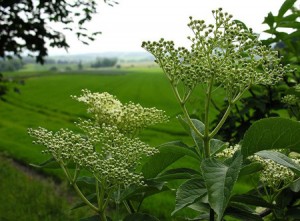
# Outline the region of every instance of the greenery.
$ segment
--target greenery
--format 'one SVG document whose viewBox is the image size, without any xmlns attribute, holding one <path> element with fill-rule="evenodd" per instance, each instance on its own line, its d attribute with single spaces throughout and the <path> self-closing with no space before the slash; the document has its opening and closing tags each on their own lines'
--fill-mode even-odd
<svg viewBox="0 0 300 221">
<path fill-rule="evenodd" d="M 142 46 L 153 55 L 167 78 L 182 113 L 177 118 L 190 137 L 182 141 L 173 141 L 162 144 L 156 149 L 139 139 L 140 132 L 145 128 L 168 120 L 164 112 L 155 108 L 147 108 L 132 102 L 123 103 L 114 96 L 106 92 L 98 93 L 84 89 L 81 95 L 74 95 L 74 99 L 86 105 L 90 119 L 83 118 L 76 121 L 77 129 L 60 129 L 56 132 L 45 128 L 29 129 L 29 133 L 34 139 L 34 143 L 47 147 L 43 152 L 50 155 L 49 159 L 38 166 L 44 168 L 50 167 L 61 168 L 63 173 L 82 201 L 77 207 L 88 206 L 95 214 L 84 220 L 100 220 L 104 221 L 113 219 L 134 220 L 159 220 L 152 211 L 143 207 L 144 200 L 156 194 L 177 192 L 172 216 L 192 220 L 295 220 L 299 218 L 299 183 L 300 169 L 299 146 L 300 142 L 297 136 L 300 130 L 299 122 L 282 118 L 270 118 L 254 122 L 245 133 L 242 141 L 232 146 L 226 141 L 217 139 L 217 135 L 222 128 L 234 107 L 249 90 L 252 86 L 259 85 L 272 86 L 278 83 L 284 76 L 292 71 L 288 65 L 283 66 L 277 52 L 262 44 L 254 33 L 241 22 L 233 19 L 231 15 L 219 9 L 212 11 L 216 23 L 207 25 L 204 21 L 190 18 L 189 26 L 194 35 L 190 37 L 191 43 L 190 49 L 175 47 L 173 42 L 162 39 L 157 42 L 143 42 Z M 212 125 L 212 102 L 217 98 L 226 102 L 226 110 L 216 125 Z M 194 96 L 201 97 L 204 105 L 200 119 L 192 119 L 190 102 Z M 87 194 L 78 185 L 83 182 L 90 188 Z M 178 161 L 183 158 L 189 159 L 194 165 L 188 164 L 184 161 L 178 165 Z M 289 4 L 284 4 L 280 11 L 286 11 Z"/>
<path fill-rule="evenodd" d="M 0 56 L 1 58 L 16 56 L 21 57 L 21 55 L 25 49 L 32 53 L 36 53 L 36 61 L 39 63 L 44 63 L 44 59 L 47 54 L 46 41 L 52 47 L 66 48 L 66 50 L 69 46 L 64 35 L 61 31 L 48 27 L 50 23 L 57 23 L 62 24 L 64 29 L 72 31 L 77 35 L 78 39 L 87 45 L 87 41 L 93 41 L 95 36 L 101 33 L 99 32 L 88 34 L 84 24 L 91 20 L 93 15 L 96 13 L 97 1 L 84 1 L 80 0 L 69 2 L 64 0 L 54 1 L 56 2 L 27 0 L 25 1 L 0 1 L 0 17 L 1 23 L 0 28 L 5 31 L 1 32 L 0 45 Z M 111 5 L 115 4 L 117 2 L 111 1 L 103 1 Z M 17 38 L 23 41 L 16 41 Z M 74 24 L 74 28 L 70 25 Z"/>
<path fill-rule="evenodd" d="M 0 155 L 0 187 L 3 193 L 0 198 L 0 220 L 80 220 L 123 220 L 149 221 L 166 220 L 229 220 L 285 220 L 292 221 L 300 219 L 300 145 L 298 135 L 300 131 L 299 46 L 299 10 L 294 7 L 296 0 L 286 0 L 275 16 L 270 12 L 264 21 L 269 27 L 267 31 L 273 37 L 261 42 L 253 31 L 240 21 L 235 20 L 220 8 L 212 12 L 215 21 L 212 25 L 190 17 L 189 27 L 194 35 L 190 36 L 191 48 L 176 48 L 174 42 L 163 39 L 156 42 L 145 42 L 141 45 L 154 56 L 159 68 L 107 68 L 95 69 L 83 67 L 81 62 L 61 59 L 57 61 L 50 59 L 43 68 L 32 64 L 32 59 L 24 60 L 25 68 L 14 72 L 4 72 L 2 82 L 8 80 L 21 83 L 17 88 L 10 84 L 0 84 L 0 116 L 0 149 L 6 157 Z M 31 166 L 27 167 L 8 159 L 9 155 Z M 62 179 L 66 179 L 74 192 L 70 193 Z M 56 182 L 44 175 L 55 175 Z M 6 94 L 1 92 L 14 87 Z M 293 31 L 283 32 L 283 27 Z M 78 195 L 74 204 L 73 194 Z M 56 66 L 58 71 L 48 69 Z M 98 58 L 99 64 L 105 60 Z"/>
<path fill-rule="evenodd" d="M 299 22 L 298 20 L 300 16 L 299 8 L 294 7 L 296 0 L 286 0 L 279 10 L 277 15 L 275 16 L 270 12 L 263 23 L 268 25 L 270 27 L 265 32 L 271 35 L 268 39 L 262 41 L 263 44 L 276 50 L 282 58 L 281 63 L 284 65 L 290 64 L 293 69 L 289 74 L 288 72 L 277 85 L 257 86 L 250 89 L 248 94 L 242 98 L 242 102 L 240 104 L 236 104 L 228 118 L 227 123 L 224 129 L 220 134 L 223 138 L 232 142 L 235 142 L 243 138 L 244 133 L 252 123 L 262 118 L 280 116 L 288 109 L 290 116 L 293 116 L 299 119 L 297 99 L 292 103 L 282 98 L 286 95 L 290 95 L 287 98 L 292 96 L 299 97 L 299 95 L 296 91 L 297 86 L 300 82 L 299 72 L 300 68 L 299 56 L 300 52 L 300 37 Z M 222 117 L 226 110 L 227 104 L 221 106 L 215 106 L 219 109 L 220 113 L 214 124 L 217 124 Z"/>
<path fill-rule="evenodd" d="M 71 195 L 66 185 L 61 184 L 59 185 L 55 184 L 52 179 L 43 177 L 37 173 L 25 172 L 27 167 L 24 167 L 22 171 L 20 164 L 17 168 L 16 163 L 11 160 L 4 158 L 4 156 L 0 156 L 0 182 L 1 193 L 0 200 L 0 220 L 6 221 L 7 220 L 31 220 L 35 221 L 44 220 L 62 220 L 60 221 L 69 220 L 77 220 L 81 216 L 88 215 L 84 210 L 69 212 L 69 203 L 75 200 Z"/>
<path fill-rule="evenodd" d="M 13 59 L 11 60 L 0 60 L 0 70 L 1 72 L 8 71 L 15 71 L 23 68 L 24 64 L 22 61 L 22 60 L 17 59 Z"/>
<path fill-rule="evenodd" d="M 112 67 L 115 66 L 118 60 L 117 58 L 100 58 L 98 57 L 95 62 L 91 64 L 91 67 L 94 68 L 108 67 Z"/>
</svg>

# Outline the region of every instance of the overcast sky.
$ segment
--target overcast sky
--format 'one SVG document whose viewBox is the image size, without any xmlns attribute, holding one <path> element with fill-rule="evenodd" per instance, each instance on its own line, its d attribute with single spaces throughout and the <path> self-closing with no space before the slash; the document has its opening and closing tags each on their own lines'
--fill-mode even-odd
<svg viewBox="0 0 300 221">
<path fill-rule="evenodd" d="M 268 27 L 262 24 L 264 18 L 270 11 L 276 15 L 284 0 L 117 0 L 120 4 L 111 7 L 99 1 L 100 3 L 98 13 L 87 26 L 90 31 L 101 31 L 103 35 L 99 35 L 95 41 L 91 42 L 89 46 L 80 43 L 72 33 L 68 32 L 66 34 L 69 43 L 71 47 L 68 52 L 62 49 L 49 49 L 49 54 L 52 55 L 74 54 L 123 51 L 144 51 L 141 47 L 142 41 L 149 40 L 158 40 L 162 37 L 174 41 L 177 46 L 185 46 L 189 43 L 186 37 L 191 33 L 187 25 L 189 16 L 193 16 L 196 19 L 201 19 L 210 22 L 214 21 L 211 12 L 214 9 L 221 7 L 226 11 L 234 16 L 233 18 L 243 21 L 248 27 L 252 27 L 255 32 L 260 33 Z"/>
</svg>

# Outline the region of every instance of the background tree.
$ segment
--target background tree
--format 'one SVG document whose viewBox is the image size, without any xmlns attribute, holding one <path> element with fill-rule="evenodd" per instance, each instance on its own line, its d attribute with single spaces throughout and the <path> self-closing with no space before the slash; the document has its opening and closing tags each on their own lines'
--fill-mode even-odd
<svg viewBox="0 0 300 221">
<path fill-rule="evenodd" d="M 97 0 L 76 0 L 72 1 L 64 0 L 47 1 L 43 0 L 0 0 L 0 58 L 11 58 L 15 56 L 20 58 L 25 51 L 29 53 L 30 56 L 36 57 L 36 62 L 43 64 L 48 53 L 47 44 L 51 47 L 63 48 L 68 49 L 69 47 L 65 35 L 59 30 L 55 29 L 50 25 L 58 23 L 64 25 L 63 29 L 73 31 L 77 36 L 80 41 L 87 45 L 89 41 L 95 40 L 95 36 L 102 32 L 89 33 L 84 26 L 87 22 L 91 20 L 93 15 L 97 13 Z M 7 85 L 1 74 L 0 79 L 0 96 L 6 93 Z M 118 3 L 112 0 L 102 0 L 111 6 Z"/>
<path fill-rule="evenodd" d="M 91 20 L 93 15 L 97 13 L 97 0 L 77 0 L 73 1 L 61 0 L 52 1 L 36 0 L 0 0 L 0 57 L 7 57 L 16 56 L 20 57 L 25 50 L 31 53 L 35 56 L 38 63 L 44 63 L 44 57 L 48 55 L 47 44 L 48 42 L 51 47 L 63 48 L 67 49 L 69 46 L 64 35 L 61 31 L 52 28 L 51 24 L 59 23 L 64 25 L 64 29 L 72 31 L 76 34 L 79 40 L 86 44 L 89 40 L 93 41 L 95 36 L 101 32 L 88 33 L 87 29 L 84 26 L 87 22 Z M 110 5 L 116 4 L 116 2 L 109 0 L 105 0 L 103 1 Z M 74 24 L 75 28 L 72 28 Z"/>
<path fill-rule="evenodd" d="M 111 67 L 115 66 L 118 61 L 118 59 L 116 58 L 101 58 L 97 57 L 95 63 L 93 63 L 92 62 L 91 67 L 95 68 L 106 67 Z"/>
</svg>

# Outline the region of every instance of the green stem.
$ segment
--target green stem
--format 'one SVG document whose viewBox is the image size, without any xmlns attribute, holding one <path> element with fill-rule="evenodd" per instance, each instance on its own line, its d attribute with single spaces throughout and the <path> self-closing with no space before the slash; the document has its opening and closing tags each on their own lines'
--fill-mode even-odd
<svg viewBox="0 0 300 221">
<path fill-rule="evenodd" d="M 222 118 L 218 124 L 210 134 L 210 135 L 208 136 L 213 137 L 216 135 L 223 125 L 228 117 L 231 111 L 233 105 L 240 100 L 240 99 L 247 90 L 249 90 L 250 86 L 246 87 L 243 91 L 239 92 L 235 98 L 231 101 L 230 101 L 228 106 Z"/>
<path fill-rule="evenodd" d="M 63 162 L 59 162 L 60 165 L 68 180 L 75 190 L 77 194 L 78 194 L 82 201 L 86 203 L 91 209 L 98 213 L 100 212 L 99 209 L 89 202 L 89 201 L 83 194 L 80 190 L 76 183 L 72 181 L 71 177 L 69 173 L 63 164 Z"/>
<path fill-rule="evenodd" d="M 187 122 L 189 125 L 200 138 L 203 139 L 204 135 L 198 130 L 192 121 L 184 104 L 182 104 L 181 107 L 185 117 L 187 120 Z"/>
<path fill-rule="evenodd" d="M 100 212 L 98 208 L 89 202 L 89 200 L 84 196 L 79 188 L 76 183 L 72 183 L 72 185 L 76 192 L 84 203 L 85 203 L 93 210 L 98 213 Z"/>
<path fill-rule="evenodd" d="M 203 135 L 195 126 L 190 118 L 190 117 L 186 108 L 185 105 L 186 99 L 184 102 L 181 98 L 177 89 L 174 85 L 172 85 L 172 89 L 174 93 L 176 98 L 180 104 L 180 106 L 186 119 L 187 119 L 187 122 L 189 125 L 200 138 L 203 139 Z"/>
<path fill-rule="evenodd" d="M 222 118 L 219 122 L 218 124 L 210 134 L 209 136 L 212 137 L 214 137 L 218 132 L 221 128 L 225 122 L 231 111 L 232 106 L 230 103 L 226 110 Z"/>
<path fill-rule="evenodd" d="M 204 143 L 204 148 L 205 158 L 209 158 L 210 156 L 210 141 L 212 137 L 210 136 L 209 131 L 209 114 L 211 98 L 212 92 L 212 90 L 214 78 L 213 75 L 209 83 L 208 88 L 206 92 L 205 109 L 205 116 L 204 123 L 205 127 L 203 139 Z"/>
</svg>

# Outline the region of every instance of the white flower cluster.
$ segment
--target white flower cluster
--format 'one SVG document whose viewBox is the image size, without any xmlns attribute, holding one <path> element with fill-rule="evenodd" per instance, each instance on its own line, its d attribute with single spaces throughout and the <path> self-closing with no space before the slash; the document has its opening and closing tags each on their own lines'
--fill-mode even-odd
<svg viewBox="0 0 300 221">
<path fill-rule="evenodd" d="M 216 157 L 223 158 L 231 158 L 234 154 L 236 151 L 240 150 L 241 146 L 240 144 L 236 144 L 236 145 L 228 147 L 229 148 L 226 148 L 220 152 L 216 154 Z"/>
<path fill-rule="evenodd" d="M 293 94 L 289 94 L 289 95 L 284 96 L 281 101 L 289 106 L 294 105 L 296 105 L 299 101 L 300 103 L 300 100 L 297 96 Z"/>
<path fill-rule="evenodd" d="M 144 108 L 139 105 L 131 103 L 127 105 L 123 105 L 113 96 L 107 93 L 91 93 L 85 89 L 83 97 L 75 97 L 77 100 L 88 104 L 88 112 L 93 114 L 96 121 L 90 120 L 81 120 L 76 124 L 83 132 L 83 134 L 79 134 L 67 129 L 61 129 L 56 132 L 49 131 L 43 128 L 33 129 L 29 129 L 29 135 L 35 138 L 35 143 L 46 147 L 45 153 L 49 153 L 60 163 L 66 165 L 73 163 L 80 167 L 88 170 L 101 180 L 111 186 L 120 185 L 128 186 L 134 184 L 143 185 L 143 178 L 142 174 L 136 172 L 136 168 L 143 156 L 149 156 L 158 152 L 157 149 L 148 145 L 137 138 L 132 138 L 132 133 L 147 126 L 167 120 L 162 111 L 152 108 Z"/>
<path fill-rule="evenodd" d="M 157 42 L 143 42 L 142 47 L 154 55 L 156 61 L 164 71 L 174 86 L 181 82 L 188 88 L 192 89 L 198 84 L 212 82 L 225 88 L 229 99 L 233 98 L 239 92 L 244 90 L 251 85 L 257 84 L 270 85 L 279 81 L 286 70 L 280 63 L 277 52 L 271 50 L 265 46 L 263 46 L 259 40 L 257 35 L 253 33 L 251 29 L 247 29 L 242 23 L 232 20 L 232 16 L 227 13 L 223 13 L 221 8 L 212 12 L 216 23 L 207 25 L 203 20 L 195 20 L 191 17 L 188 25 L 195 35 L 188 38 L 192 41 L 191 50 L 182 47 L 175 48 L 173 41 L 166 41 L 163 39 Z"/>
<path fill-rule="evenodd" d="M 275 162 L 274 161 L 269 159 L 265 159 L 256 155 L 253 155 L 247 158 L 251 160 L 251 161 L 255 161 L 260 163 L 263 167 L 263 169 L 260 174 L 260 181 L 272 188 L 277 189 L 281 187 L 279 186 L 286 185 L 292 182 L 294 178 L 294 172 L 288 168 Z M 236 151 L 240 150 L 241 146 L 242 145 L 236 144 L 238 145 L 231 146 L 216 154 L 216 157 L 223 158 L 231 158 L 234 154 Z M 291 155 L 291 158 L 295 163 L 300 164 L 300 159 L 296 158 L 299 156 L 295 156 Z"/>
<path fill-rule="evenodd" d="M 294 180 L 294 176 L 295 176 L 294 172 L 288 168 L 275 162 L 274 161 L 269 159 L 265 159 L 256 155 L 250 157 L 250 159 L 258 162 L 262 164 L 263 168 L 263 169 L 260 174 L 260 181 L 262 182 L 269 187 L 270 187 L 276 190 L 280 188 L 282 186 L 284 186 L 290 183 Z M 299 160 L 297 159 L 293 159 L 294 162 L 299 164 Z"/>
<path fill-rule="evenodd" d="M 92 114 L 98 124 L 100 125 L 104 124 L 116 126 L 122 133 L 130 135 L 134 135 L 144 128 L 159 123 L 166 122 L 168 119 L 163 111 L 155 108 L 146 108 L 141 106 L 141 105 L 130 102 L 127 104 L 123 104 L 112 95 L 105 92 L 103 93 L 93 93 L 88 90 L 83 90 L 83 95 L 79 96 L 73 96 L 73 98 L 81 102 L 85 103 L 88 107 L 88 112 Z"/>
</svg>

